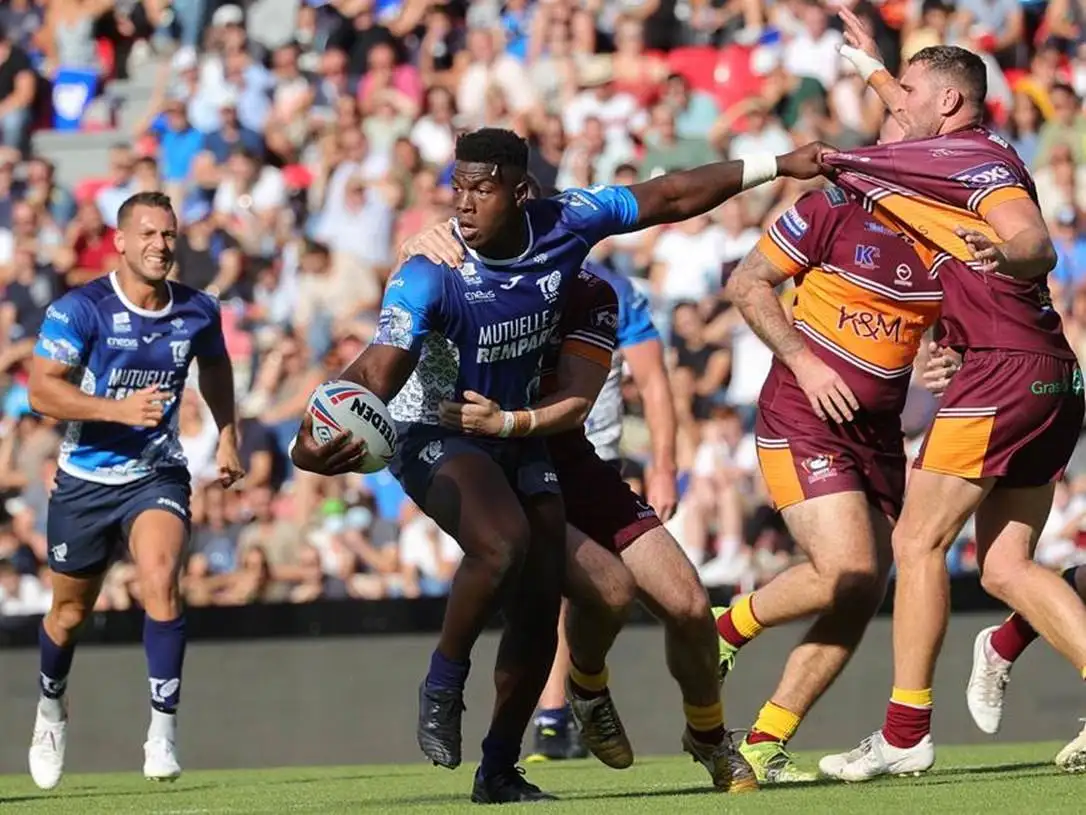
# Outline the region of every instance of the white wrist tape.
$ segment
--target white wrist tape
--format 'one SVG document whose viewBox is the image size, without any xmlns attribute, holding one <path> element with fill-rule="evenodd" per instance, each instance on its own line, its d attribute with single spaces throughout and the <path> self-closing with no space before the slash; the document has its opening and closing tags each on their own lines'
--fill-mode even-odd
<svg viewBox="0 0 1086 815">
<path fill-rule="evenodd" d="M 777 178 L 778 168 L 776 155 L 759 153 L 743 159 L 742 180 L 742 189 L 746 190 Z"/>
<path fill-rule="evenodd" d="M 499 432 L 499 437 L 506 438 L 512 434 L 515 424 L 515 418 L 512 411 L 502 411 L 502 420 L 503 422 L 501 430 Z"/>
<path fill-rule="evenodd" d="M 875 58 L 852 46 L 845 45 L 840 46 L 840 54 L 854 65 L 865 82 L 870 80 L 871 76 L 881 70 L 886 70 L 884 65 Z"/>
</svg>

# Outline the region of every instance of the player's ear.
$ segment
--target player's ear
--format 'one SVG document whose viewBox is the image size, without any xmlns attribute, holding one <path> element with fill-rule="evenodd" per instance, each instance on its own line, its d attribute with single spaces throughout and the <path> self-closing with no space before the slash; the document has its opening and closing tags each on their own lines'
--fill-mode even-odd
<svg viewBox="0 0 1086 815">
<path fill-rule="evenodd" d="M 517 185 L 514 190 L 514 196 L 517 204 L 522 205 L 530 198 L 530 186 L 527 178 L 525 176 Z"/>
<path fill-rule="evenodd" d="M 965 98 L 961 91 L 955 88 L 947 86 L 943 88 L 938 101 L 939 109 L 939 113 L 945 116 L 950 116 L 957 112 L 965 103 Z"/>
<path fill-rule="evenodd" d="M 114 246 L 119 255 L 123 255 L 125 250 L 124 230 L 120 229 L 115 229 L 113 238 Z"/>
</svg>

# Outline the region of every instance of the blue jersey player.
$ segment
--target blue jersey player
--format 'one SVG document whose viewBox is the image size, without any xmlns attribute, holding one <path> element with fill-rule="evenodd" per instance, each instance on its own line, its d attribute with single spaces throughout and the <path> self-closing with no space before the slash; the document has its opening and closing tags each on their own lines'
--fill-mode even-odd
<svg viewBox="0 0 1086 815">
<path fill-rule="evenodd" d="M 236 437 L 232 370 L 225 348 L 217 302 L 205 294 L 166 279 L 173 265 L 177 222 L 167 195 L 139 192 L 120 206 L 115 244 L 121 261 L 117 271 L 72 291 L 50 305 L 40 331 L 30 375 L 29 396 L 33 410 L 68 423 L 59 454 L 57 482 L 48 507 L 47 533 L 54 600 L 40 627 L 40 695 L 29 758 L 30 774 L 41 789 L 53 789 L 63 774 L 68 719 L 65 693 L 78 632 L 94 605 L 107 567 L 126 544 L 135 564 L 145 616 L 144 629 L 152 712 L 145 749 L 144 775 L 153 780 L 173 780 L 182 773 L 176 753 L 176 717 L 186 636 L 177 583 L 182 553 L 189 529 L 189 475 L 178 437 L 179 402 L 191 362 L 199 362 L 199 386 L 220 430 L 217 458 L 221 483 L 226 487 L 242 476 Z"/>
<path fill-rule="evenodd" d="M 649 304 L 627 278 L 590 262 L 573 284 L 562 321 L 542 364 L 542 399 L 531 406 L 530 435 L 545 436 L 563 495 L 567 518 L 566 622 L 559 626 L 559 649 L 537 714 L 536 758 L 575 757 L 583 748 L 571 734 L 570 713 L 578 721 L 585 745 L 604 763 L 619 769 L 630 765 L 634 754 L 607 685 L 606 657 L 634 600 L 640 596 L 663 622 L 668 664 L 681 690 L 686 724 L 681 743 L 708 771 L 716 788 L 737 792 L 757 787 L 754 772 L 726 737 L 718 679 L 716 634 L 708 597 L 684 551 L 662 525 L 674 509 L 675 418 L 660 337 L 651 320 Z M 618 468 L 622 416 L 621 367 L 628 360 L 643 401 L 653 443 L 654 461 L 647 506 L 623 481 Z M 442 402 L 440 417 L 446 427 L 498 437 L 504 425 L 501 407 L 471 392 L 464 403 Z M 448 225 L 439 225 L 409 241 L 402 252 L 458 263 L 464 252 Z M 600 288 L 610 289 L 614 310 L 608 312 Z M 615 346 L 615 354 L 599 352 Z"/>
<path fill-rule="evenodd" d="M 680 220 L 708 211 L 739 190 L 777 176 L 812 177 L 818 173 L 821 147 L 812 145 L 778 159 L 763 156 L 752 162 L 724 162 L 630 186 L 568 191 L 553 199 L 528 201 L 527 144 L 510 131 L 486 128 L 462 136 L 457 143 L 453 182 L 457 230 L 469 257 L 455 268 L 412 257 L 388 283 L 375 340 L 342 375 L 384 398 L 399 424 L 399 445 L 391 469 L 422 509 L 459 542 L 465 554 L 452 585 L 439 643 L 420 691 L 419 744 L 436 764 L 455 768 L 460 763 L 462 698 L 472 647 L 496 606 L 502 606 L 506 623 L 495 670 L 497 701 L 474 785 L 473 801 L 490 803 L 549 799 L 516 770 L 521 742 L 554 657 L 563 565 L 565 521 L 559 485 L 542 440 L 528 437 L 531 415 L 522 410 L 536 398 L 541 356 L 565 306 L 569 289 L 592 245 L 609 235 Z M 478 438 L 440 427 L 437 411 L 442 400 L 460 400 L 470 390 L 497 402 L 509 420 L 499 439 Z M 305 422 L 291 456 L 299 468 L 325 474 L 347 472 L 359 465 L 363 445 L 345 436 L 319 446 Z"/>
</svg>

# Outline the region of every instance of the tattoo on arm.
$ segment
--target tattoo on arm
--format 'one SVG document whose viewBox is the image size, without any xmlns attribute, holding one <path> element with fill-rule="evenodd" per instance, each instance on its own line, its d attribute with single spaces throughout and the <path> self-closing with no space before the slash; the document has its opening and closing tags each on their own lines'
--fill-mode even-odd
<svg viewBox="0 0 1086 815">
<path fill-rule="evenodd" d="M 752 330 L 784 363 L 790 365 L 808 349 L 801 334 L 792 326 L 777 294 L 775 288 L 789 278 L 789 274 L 777 268 L 759 249 L 755 248 L 744 259 L 732 274 L 724 294 L 738 309 Z"/>
</svg>

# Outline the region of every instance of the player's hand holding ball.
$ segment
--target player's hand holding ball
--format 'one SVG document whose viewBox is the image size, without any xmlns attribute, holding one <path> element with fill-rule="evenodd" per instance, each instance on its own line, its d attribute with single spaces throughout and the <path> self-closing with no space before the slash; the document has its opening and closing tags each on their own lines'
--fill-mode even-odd
<svg viewBox="0 0 1086 815">
<path fill-rule="evenodd" d="M 117 403 L 115 422 L 134 427 L 151 428 L 155 427 L 162 421 L 166 403 L 172 396 L 156 385 L 143 388 L 132 393 Z"/>
<path fill-rule="evenodd" d="M 464 403 L 444 401 L 439 405 L 439 420 L 443 427 L 464 432 L 470 435 L 500 436 L 503 430 L 504 420 L 503 412 L 499 404 L 474 391 L 464 391 Z"/>
<path fill-rule="evenodd" d="M 302 470 L 328 476 L 357 472 L 370 473 L 383 469 L 391 458 L 397 444 L 397 435 L 388 409 L 376 395 L 356 383 L 336 380 L 318 386 L 307 406 L 299 433 L 291 450 L 291 461 Z"/>
<path fill-rule="evenodd" d="M 798 365 L 793 369 L 797 382 L 808 398 L 812 407 L 822 421 L 832 420 L 840 425 L 854 419 L 854 412 L 859 410 L 859 404 L 850 388 L 839 374 L 820 359 L 811 355 L 802 365 Z"/>
</svg>

